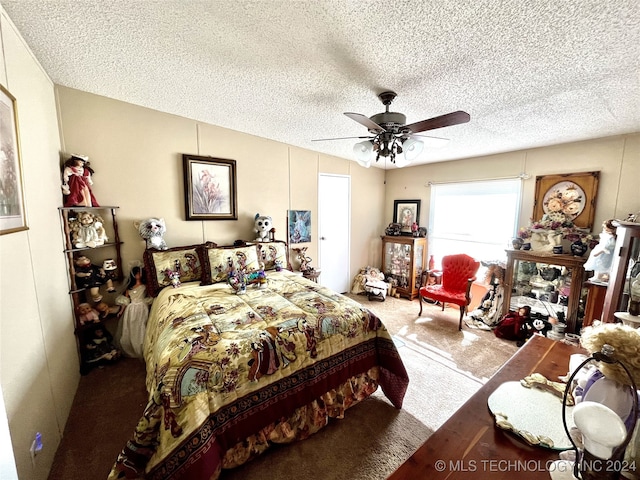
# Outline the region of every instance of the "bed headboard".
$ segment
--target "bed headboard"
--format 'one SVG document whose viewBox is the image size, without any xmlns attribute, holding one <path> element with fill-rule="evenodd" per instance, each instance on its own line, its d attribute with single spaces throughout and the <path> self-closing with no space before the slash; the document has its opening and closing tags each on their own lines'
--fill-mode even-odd
<svg viewBox="0 0 640 480">
<path fill-rule="evenodd" d="M 155 297 L 164 288 L 172 284 L 167 271 L 178 271 L 180 282 L 200 281 L 202 286 L 228 280 L 229 262 L 233 262 L 233 267 L 237 269 L 243 266 L 248 272 L 257 271 L 263 265 L 265 271 L 275 270 L 278 264 L 283 268 L 292 270 L 287 242 L 278 240 L 263 242 L 237 240 L 231 245 L 219 245 L 213 242 L 206 242 L 202 244 L 174 247 L 166 250 L 146 249 L 143 256 L 146 273 L 148 295 Z"/>
</svg>

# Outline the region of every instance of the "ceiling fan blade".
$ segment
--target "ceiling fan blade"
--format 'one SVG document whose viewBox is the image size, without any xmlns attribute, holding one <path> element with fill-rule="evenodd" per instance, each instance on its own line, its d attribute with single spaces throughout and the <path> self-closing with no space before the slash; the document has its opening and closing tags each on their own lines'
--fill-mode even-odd
<svg viewBox="0 0 640 480">
<path fill-rule="evenodd" d="M 417 134 L 413 134 L 408 138 L 418 138 L 424 143 L 426 147 L 433 148 L 440 148 L 446 146 L 450 141 L 450 139 L 446 138 L 430 136 Z"/>
<path fill-rule="evenodd" d="M 343 137 L 333 138 L 315 139 L 310 140 L 312 141 L 329 141 L 334 140 L 355 139 L 372 139 L 375 137 L 369 136 L 354 136 L 350 137 Z"/>
<path fill-rule="evenodd" d="M 410 132 L 415 133 L 446 127 L 469 122 L 470 120 L 470 115 L 463 111 L 457 111 L 451 113 L 407 125 L 404 128 L 409 130 Z"/>
<path fill-rule="evenodd" d="M 343 113 L 348 117 L 359 123 L 364 126 L 368 129 L 377 133 L 381 133 L 385 131 L 385 129 L 371 120 L 369 118 L 362 114 L 347 112 Z"/>
</svg>

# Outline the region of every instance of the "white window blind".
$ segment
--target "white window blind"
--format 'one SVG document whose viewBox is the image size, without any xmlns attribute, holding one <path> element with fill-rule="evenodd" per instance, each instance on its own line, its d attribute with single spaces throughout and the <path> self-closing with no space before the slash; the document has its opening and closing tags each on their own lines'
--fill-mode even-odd
<svg viewBox="0 0 640 480">
<path fill-rule="evenodd" d="M 433 255 L 437 266 L 443 256 L 452 254 L 465 253 L 479 260 L 485 261 L 496 260 L 506 260 L 505 249 L 511 245 L 511 239 L 515 236 L 521 195 L 521 179 L 502 179 L 485 181 L 441 184 L 432 184 L 431 189 L 429 224 L 429 240 L 428 247 L 429 255 Z"/>
</svg>

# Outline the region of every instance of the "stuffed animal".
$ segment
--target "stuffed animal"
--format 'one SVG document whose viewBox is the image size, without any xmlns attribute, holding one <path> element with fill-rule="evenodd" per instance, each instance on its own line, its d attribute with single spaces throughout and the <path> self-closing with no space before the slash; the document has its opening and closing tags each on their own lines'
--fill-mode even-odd
<svg viewBox="0 0 640 480">
<path fill-rule="evenodd" d="M 272 229 L 273 224 L 272 217 L 268 216 L 261 216 L 258 212 L 254 218 L 254 230 L 257 234 L 255 241 L 261 242 L 265 242 L 269 241 L 269 234 Z"/>
<path fill-rule="evenodd" d="M 69 227 L 71 231 L 72 243 L 77 248 L 95 247 L 103 245 L 108 239 L 103 225 L 104 221 L 99 215 L 86 211 L 80 211 L 75 218 L 69 219 Z"/>
<path fill-rule="evenodd" d="M 134 222 L 134 226 L 138 229 L 140 235 L 146 242 L 146 248 L 150 249 L 167 250 L 168 248 L 163 237 L 166 232 L 166 226 L 163 218 L 149 218 L 140 222 Z"/>
<path fill-rule="evenodd" d="M 109 292 L 113 292 L 116 290 L 113 286 L 112 280 L 108 278 L 105 271 L 100 267 L 92 264 L 90 259 L 82 254 L 74 260 L 75 270 L 75 277 L 76 283 L 79 288 L 84 288 L 89 289 L 93 301 L 97 303 L 101 301 L 102 297 L 99 293 L 99 286 L 106 284 Z"/>
</svg>

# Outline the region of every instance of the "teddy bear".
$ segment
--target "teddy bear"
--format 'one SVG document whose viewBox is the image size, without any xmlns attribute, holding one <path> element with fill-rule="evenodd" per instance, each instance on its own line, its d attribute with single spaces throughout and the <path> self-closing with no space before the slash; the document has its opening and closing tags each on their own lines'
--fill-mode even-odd
<svg viewBox="0 0 640 480">
<path fill-rule="evenodd" d="M 166 226 L 163 218 L 149 218 L 139 222 L 134 222 L 134 227 L 138 230 L 140 235 L 146 242 L 146 248 L 149 249 L 168 250 L 168 247 L 163 237 L 166 232 Z"/>
<path fill-rule="evenodd" d="M 265 242 L 269 241 L 269 233 L 271 232 L 273 225 L 272 217 L 268 216 L 261 215 L 257 213 L 254 218 L 254 230 L 257 234 L 255 241 L 261 242 Z"/>
<path fill-rule="evenodd" d="M 88 257 L 81 255 L 74 260 L 75 270 L 75 278 L 78 288 L 84 288 L 89 289 L 93 302 L 97 303 L 101 301 L 102 297 L 99 293 L 99 286 L 106 284 L 109 292 L 114 292 L 115 290 L 112 280 L 108 278 L 104 269 L 96 265 L 93 265 Z"/>
<path fill-rule="evenodd" d="M 104 221 L 99 215 L 86 211 L 80 211 L 75 218 L 69 219 L 69 226 L 71 233 L 73 245 L 77 248 L 95 247 L 103 245 L 108 239 L 103 225 Z"/>
</svg>

